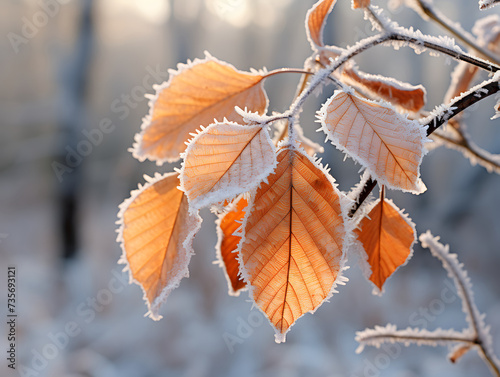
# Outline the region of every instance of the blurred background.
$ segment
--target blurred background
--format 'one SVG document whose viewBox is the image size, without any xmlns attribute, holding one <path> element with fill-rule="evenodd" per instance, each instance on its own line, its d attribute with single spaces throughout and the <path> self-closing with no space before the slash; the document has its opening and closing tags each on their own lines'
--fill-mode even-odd
<svg viewBox="0 0 500 377">
<path fill-rule="evenodd" d="M 203 210 L 204 223 L 195 240 L 189 279 L 185 279 L 164 305 L 159 323 L 144 317 L 146 309 L 139 286 L 129 284 L 117 261 L 122 252 L 115 240 L 117 206 L 136 188 L 143 175 L 171 171 L 177 164 L 158 167 L 152 162 L 138 163 L 127 150 L 149 109 L 144 94 L 153 92 L 152 85 L 168 79 L 167 70 L 188 59 L 203 58 L 205 50 L 243 70 L 258 68 L 302 67 L 311 50 L 304 32 L 304 17 L 314 0 L 0 0 L 0 207 L 1 313 L 6 312 L 7 266 L 17 267 L 17 371 L 8 370 L 6 357 L 0 358 L 1 375 L 42 376 L 142 377 L 151 376 L 449 376 L 490 375 L 474 350 L 454 365 L 446 360 L 447 349 L 393 346 L 356 353 L 355 331 L 392 322 L 400 327 L 453 328 L 460 330 L 466 326 L 460 303 L 442 266 L 417 244 L 412 260 L 387 282 L 384 296 L 376 297 L 353 260 L 346 276 L 351 280 L 313 315 L 304 315 L 288 334 L 286 344 L 274 344 L 273 330 L 259 311 L 251 308 L 247 293 L 229 298 L 225 278 L 215 261 L 215 215 Z M 474 284 L 476 301 L 491 327 L 497 355 L 500 351 L 500 226 L 498 221 L 500 177 L 471 164 L 457 152 L 440 148 L 429 153 L 422 164 L 422 177 L 429 190 L 420 196 L 391 192 L 387 194 L 415 220 L 419 234 L 429 229 L 460 256 Z M 427 87 L 428 110 L 441 103 L 455 63 L 405 48 L 396 51 L 381 45 L 356 58 L 363 71 L 382 74 Z M 373 32 L 360 11 L 351 11 L 349 0 L 339 0 L 324 31 L 327 44 L 346 46 Z M 478 144 L 493 153 L 500 153 L 499 121 L 492 121 L 494 100 L 488 99 L 464 115 L 471 135 Z M 496 8 L 480 13 L 476 1 L 435 0 L 436 6 L 470 31 L 476 19 L 500 11 Z M 328 144 L 322 161 L 329 164 L 341 190 L 347 191 L 359 180 L 358 167 Z M 284 111 L 292 100 L 299 77 L 291 74 L 270 78 L 266 84 L 272 110 Z M 320 96 L 309 100 L 300 120 L 307 136 L 322 143 L 313 114 L 335 88 L 327 85 Z M 388 14 L 404 26 L 414 26 L 434 35 L 443 31 L 422 21 L 414 11 L 401 6 Z M 0 340 L 1 350 L 7 350 L 6 324 Z M 372 2 L 387 8 L 386 0 Z"/>
</svg>

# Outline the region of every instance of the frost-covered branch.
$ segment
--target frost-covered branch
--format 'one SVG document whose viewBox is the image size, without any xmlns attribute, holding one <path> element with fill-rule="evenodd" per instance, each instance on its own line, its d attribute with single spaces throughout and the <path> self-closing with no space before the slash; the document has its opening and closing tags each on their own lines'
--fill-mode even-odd
<svg viewBox="0 0 500 377">
<path fill-rule="evenodd" d="M 455 129 L 453 128 L 446 132 L 439 132 L 442 130 L 437 130 L 433 135 L 437 142 L 441 143 L 448 148 L 457 150 L 470 160 L 471 164 L 477 164 L 485 168 L 489 172 L 494 172 L 500 175 L 500 155 L 491 153 L 479 147 L 472 141 L 469 138 L 461 129 Z"/>
<path fill-rule="evenodd" d="M 428 230 L 426 233 L 420 235 L 419 239 L 423 247 L 429 248 L 433 256 L 441 260 L 443 267 L 448 271 L 448 276 L 452 278 L 457 289 L 457 293 L 462 301 L 462 309 L 466 315 L 466 319 L 474 336 L 475 342 L 480 349 L 480 352 L 492 370 L 493 373 L 500 377 L 500 362 L 493 353 L 492 346 L 492 339 L 489 333 L 489 328 L 484 322 L 484 315 L 480 314 L 474 301 L 474 297 L 472 289 L 472 285 L 466 271 L 463 268 L 463 264 L 458 261 L 457 255 L 449 252 L 449 246 L 441 244 L 438 237 L 434 237 Z"/>
<path fill-rule="evenodd" d="M 466 45 L 483 57 L 496 64 L 500 64 L 499 57 L 487 49 L 482 47 L 472 35 L 462 28 L 460 24 L 452 22 L 429 2 L 425 0 L 416 0 L 415 3 L 421 12 L 417 12 L 418 14 L 426 16 L 438 24 Z"/>
<path fill-rule="evenodd" d="M 355 353 L 361 353 L 365 346 L 373 346 L 378 348 L 384 343 L 401 343 L 408 347 L 411 344 L 433 346 L 447 346 L 450 342 L 457 343 L 474 343 L 474 339 L 471 335 L 464 332 L 461 333 L 454 330 L 446 330 L 438 329 L 431 331 L 424 329 L 408 328 L 404 330 L 397 330 L 395 325 L 389 324 L 384 327 L 376 325 L 374 329 L 367 329 L 356 333 L 356 339 L 360 344 Z"/>
<path fill-rule="evenodd" d="M 404 330 L 397 330 L 396 326 L 389 324 L 385 327 L 377 326 L 373 329 L 367 329 L 357 333 L 356 339 L 360 344 L 356 352 L 361 352 L 365 346 L 374 346 L 378 348 L 384 343 L 401 343 L 407 346 L 412 344 L 433 346 L 459 344 L 452 352 L 450 359 L 455 361 L 471 348 L 475 347 L 488 365 L 494 375 L 500 376 L 500 363 L 494 354 L 492 348 L 492 341 L 488 328 L 484 322 L 484 315 L 480 314 L 475 303 L 470 279 L 456 255 L 449 252 L 449 246 L 441 244 L 438 237 L 435 237 L 428 231 L 419 237 L 422 246 L 430 249 L 432 255 L 441 261 L 450 278 L 452 278 L 462 303 L 462 307 L 469 327 L 460 333 L 452 329 L 446 330 L 438 329 L 431 331 L 424 329 L 408 328 Z"/>
<path fill-rule="evenodd" d="M 293 115 L 297 115 L 301 110 L 304 103 L 309 96 L 314 92 L 316 88 L 329 78 L 332 73 L 352 58 L 364 51 L 379 44 L 386 42 L 390 38 L 390 34 L 384 33 L 380 33 L 380 34 L 362 39 L 349 49 L 345 49 L 330 65 L 325 68 L 318 71 L 311 79 L 308 86 L 305 89 L 297 98 L 291 106 L 289 110 Z"/>
<path fill-rule="evenodd" d="M 494 6 L 500 4 L 500 0 L 480 0 L 479 3 L 479 8 L 482 10 L 484 10 Z"/>
<path fill-rule="evenodd" d="M 415 49 L 416 53 L 420 53 L 427 49 L 449 56 L 457 60 L 466 62 L 473 65 L 490 72 L 495 72 L 500 70 L 500 66 L 479 58 L 473 56 L 462 51 L 459 46 L 455 44 L 454 40 L 446 37 L 437 37 L 425 35 L 418 30 L 408 29 L 400 26 L 395 22 L 386 17 L 379 8 L 371 6 L 366 9 L 366 16 L 372 23 L 375 28 L 380 31 L 384 31 L 389 34 L 389 40 L 399 43 L 407 44 Z M 397 44 L 397 49 L 401 46 Z"/>
<path fill-rule="evenodd" d="M 422 120 L 422 124 L 428 126 L 427 134 L 430 135 L 437 129 L 444 124 L 450 119 L 460 113 L 464 110 L 485 98 L 499 91 L 500 87 L 499 83 L 500 75 L 495 74 L 493 78 L 482 83 L 472 88 L 466 92 L 452 100 L 448 105 L 439 107 L 434 111 L 432 112 L 430 116 Z"/>
<path fill-rule="evenodd" d="M 363 187 L 355 201 L 349 213 L 350 218 L 351 217 L 355 216 L 354 215 L 376 186 L 377 185 L 377 181 L 376 180 L 369 177 L 365 183 L 364 187 Z"/>
</svg>

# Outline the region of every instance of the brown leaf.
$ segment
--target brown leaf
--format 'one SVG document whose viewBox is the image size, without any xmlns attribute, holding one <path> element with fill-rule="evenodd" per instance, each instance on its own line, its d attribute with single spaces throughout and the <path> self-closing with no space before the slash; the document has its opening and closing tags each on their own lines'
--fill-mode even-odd
<svg viewBox="0 0 500 377">
<path fill-rule="evenodd" d="M 385 199 L 383 193 L 367 216 L 363 218 L 355 232 L 362 244 L 367 255 L 368 263 L 371 268 L 371 273 L 369 278 L 381 292 L 385 281 L 401 266 L 405 264 L 411 257 L 413 244 L 416 240 L 414 224 L 404 215 L 400 211 L 391 200 Z"/>
<path fill-rule="evenodd" d="M 324 171 L 303 154 L 290 147 L 281 150 L 278 155 L 278 166 L 275 172 L 268 177 L 268 183 L 263 183 L 253 196 L 243 227 L 244 238 L 239 247 L 241 271 L 251 290 L 251 295 L 257 305 L 267 316 L 275 329 L 277 342 L 284 341 L 286 333 L 296 320 L 304 314 L 315 310 L 326 299 L 331 296 L 336 283 L 342 282 L 340 275 L 344 261 L 344 241 L 346 233 L 341 207 L 340 193 L 332 183 Z"/>
<path fill-rule="evenodd" d="M 306 23 L 307 27 L 306 30 L 308 38 L 313 48 L 313 49 L 324 46 L 323 39 L 323 31 L 325 22 L 327 17 L 332 10 L 337 0 L 321 0 L 316 3 L 313 6 L 308 12 L 306 16 Z"/>
<path fill-rule="evenodd" d="M 470 350 L 471 350 L 472 346 L 471 344 L 463 344 L 465 345 L 460 344 L 452 350 L 448 356 L 450 362 L 455 363 Z"/>
<path fill-rule="evenodd" d="M 424 152 L 424 143 L 427 139 L 424 127 L 417 122 L 409 120 L 398 113 L 387 104 L 375 102 L 363 99 L 352 93 L 343 91 L 336 91 L 332 97 L 324 104 L 320 112 L 320 118 L 323 130 L 334 145 L 367 168 L 375 179 L 389 187 L 418 194 L 426 190 L 419 177 L 419 168 Z"/>
<path fill-rule="evenodd" d="M 341 78 L 342 82 L 355 87 L 359 90 L 378 99 L 382 99 L 405 111 L 413 112 L 417 112 L 423 108 L 426 102 L 426 93 L 425 88 L 421 85 L 416 86 L 401 82 L 392 78 L 388 78 L 378 75 L 367 74 L 359 71 L 353 66 L 343 70 Z"/>
<path fill-rule="evenodd" d="M 370 5 L 370 0 L 352 0 L 352 9 L 355 9 L 367 7 Z"/>
<path fill-rule="evenodd" d="M 225 213 L 221 214 L 216 222 L 218 238 L 217 253 L 220 266 L 224 269 L 228 285 L 230 295 L 239 295 L 240 291 L 246 287 L 246 283 L 239 275 L 239 268 L 238 255 L 236 252 L 241 236 L 234 234 L 240 227 L 245 214 L 245 210 L 249 202 L 245 198 L 241 197 L 233 202 Z"/>
<path fill-rule="evenodd" d="M 143 123 L 140 135 L 136 135 L 136 141 L 133 152 L 135 157 L 142 161 L 147 158 L 161 164 L 166 161 L 171 162 L 178 160 L 180 155 L 184 150 L 191 133 L 195 132 L 201 125 L 206 126 L 213 123 L 214 119 L 221 121 L 225 118 L 231 121 L 241 121 L 241 117 L 234 109 L 236 105 L 253 112 L 264 113 L 267 108 L 267 97 L 262 85 L 264 77 L 260 74 L 237 71 L 233 66 L 207 55 L 205 59 L 195 61 L 186 65 L 180 65 L 178 71 L 170 73 L 170 79 L 157 88 L 156 96 L 150 101 L 150 113 Z"/>
<path fill-rule="evenodd" d="M 469 64 L 464 62 L 460 62 L 453 71 L 452 76 L 452 80 L 444 98 L 444 103 L 449 103 L 452 99 L 469 90 L 476 75 L 478 71 L 478 68 Z"/>
<path fill-rule="evenodd" d="M 157 174 L 154 179 L 149 177 L 147 185 L 132 192 L 131 198 L 124 201 L 120 207 L 119 221 L 121 225 L 118 238 L 121 243 L 123 253 L 120 263 L 126 264 L 131 274 L 131 281 L 141 286 L 149 310 L 148 315 L 155 320 L 162 319 L 158 312 L 159 308 L 171 291 L 179 285 L 181 279 L 188 275 L 188 264 L 193 253 L 191 245 L 193 239 L 201 224 L 201 219 L 198 215 L 194 216 L 188 213 L 188 203 L 184 193 L 177 188 L 179 181 L 175 173 L 169 173 L 162 176 Z"/>
<path fill-rule="evenodd" d="M 180 175 L 181 186 L 189 200 L 191 211 L 195 211 L 205 206 L 235 197 L 239 194 L 253 189 L 269 174 L 273 171 L 276 165 L 276 158 L 275 149 L 266 129 L 260 125 L 244 126 L 230 122 L 212 124 L 197 135 L 188 145 Z"/>
<path fill-rule="evenodd" d="M 500 50 L 500 20 L 496 17 L 487 16 L 481 19 L 477 20 L 472 30 L 477 37 L 478 44 L 482 47 L 486 48 L 494 53 L 499 54 Z M 469 90 L 478 71 L 478 68 L 467 63 L 463 62 L 459 62 L 452 73 L 450 86 L 445 94 L 444 103 L 449 103 L 452 99 Z"/>
</svg>

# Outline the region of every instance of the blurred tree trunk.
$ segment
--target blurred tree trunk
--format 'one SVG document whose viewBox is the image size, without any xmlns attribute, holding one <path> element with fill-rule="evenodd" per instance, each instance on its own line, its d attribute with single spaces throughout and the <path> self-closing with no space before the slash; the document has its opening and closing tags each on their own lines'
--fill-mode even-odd
<svg viewBox="0 0 500 377">
<path fill-rule="evenodd" d="M 77 255 L 79 230 L 78 224 L 79 200 L 79 191 L 82 181 L 82 165 L 86 157 L 79 152 L 79 144 L 84 138 L 81 131 L 86 127 L 87 120 L 86 103 L 94 36 L 93 0 L 82 0 L 78 35 L 69 59 L 62 59 L 63 64 L 59 67 L 61 93 L 60 128 L 62 143 L 58 158 L 61 164 L 68 166 L 68 157 L 74 150 L 79 157 L 73 161 L 74 167 L 62 176 L 59 188 L 58 199 L 60 207 L 60 228 L 62 244 L 61 258 L 65 260 L 73 258 Z"/>
</svg>

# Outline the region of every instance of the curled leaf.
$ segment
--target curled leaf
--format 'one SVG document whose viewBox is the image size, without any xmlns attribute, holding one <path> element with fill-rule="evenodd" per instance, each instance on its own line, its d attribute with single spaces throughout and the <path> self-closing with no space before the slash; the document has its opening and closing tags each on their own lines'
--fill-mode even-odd
<svg viewBox="0 0 500 377">
<path fill-rule="evenodd" d="M 382 190 L 381 198 L 377 200 L 367 216 L 363 218 L 355 232 L 365 251 L 370 269 L 365 271 L 366 277 L 382 292 L 384 283 L 400 266 L 405 265 L 411 257 L 413 252 L 412 248 L 416 238 L 415 226 L 408 217 L 401 212 L 391 200 L 385 198 Z"/>
<path fill-rule="evenodd" d="M 133 191 L 131 197 L 122 203 L 120 207 L 119 220 L 120 226 L 118 240 L 121 244 L 123 251 L 120 263 L 126 264 L 130 272 L 130 281 L 141 286 L 149 310 L 148 315 L 155 320 L 162 319 L 158 312 L 160 305 L 164 302 L 171 291 L 178 286 L 182 278 L 189 275 L 188 266 L 192 253 L 192 241 L 201 224 L 201 218 L 197 215 L 193 216 L 188 213 L 188 203 L 184 193 L 177 188 L 179 181 L 175 173 L 170 173 L 163 175 L 157 174 L 154 179 L 148 177 L 148 182 L 145 186 Z"/>
<path fill-rule="evenodd" d="M 313 6 L 308 12 L 306 16 L 306 30 L 308 39 L 313 49 L 324 46 L 323 39 L 323 31 L 326 19 L 329 14 L 332 10 L 337 0 L 321 0 L 316 3 Z"/>
<path fill-rule="evenodd" d="M 267 108 L 267 97 L 262 85 L 264 77 L 260 74 L 237 71 L 233 66 L 207 55 L 205 59 L 195 61 L 186 65 L 179 65 L 178 71 L 171 71 L 169 80 L 156 88 L 156 95 L 150 100 L 150 114 L 144 120 L 141 133 L 137 135 L 133 150 L 134 156 L 142 161 L 147 158 L 160 164 L 178 160 L 185 148 L 185 144 L 193 133 L 202 125 L 206 126 L 213 123 L 214 119 L 221 121 L 225 118 L 231 121 L 240 121 L 242 117 L 235 112 L 235 106 L 246 108 L 250 111 L 264 113 Z"/>
<path fill-rule="evenodd" d="M 417 112 L 423 108 L 426 102 L 426 93 L 425 89 L 421 84 L 416 86 L 401 82 L 393 78 L 389 78 L 378 75 L 372 75 L 360 71 L 354 66 L 343 70 L 341 78 L 342 82 L 355 87 L 361 91 L 371 96 L 382 99 L 405 111 L 413 112 Z"/>
<path fill-rule="evenodd" d="M 424 144 L 427 140 L 425 128 L 416 121 L 412 121 L 401 115 L 387 104 L 363 99 L 352 93 L 338 90 L 323 106 L 319 113 L 322 129 L 334 145 L 367 168 L 375 179 L 380 183 L 389 187 L 418 194 L 425 191 L 425 186 L 419 178 L 419 170 L 421 161 L 424 154 Z"/>
<path fill-rule="evenodd" d="M 217 254 L 219 264 L 224 270 L 228 285 L 230 295 L 239 295 L 240 291 L 246 287 L 246 283 L 239 275 L 239 264 L 237 250 L 238 244 L 241 240 L 241 236 L 236 234 L 237 231 L 241 226 L 248 202 L 243 196 L 230 204 L 226 212 L 221 214 L 216 222 L 218 235 Z"/>
<path fill-rule="evenodd" d="M 188 197 L 190 206 L 193 212 L 205 206 L 235 197 L 239 194 L 253 189 L 268 175 L 273 171 L 276 165 L 276 158 L 275 149 L 266 128 L 260 125 L 244 126 L 230 122 L 212 124 L 195 136 L 188 146 L 180 174 L 181 187 Z"/>
<path fill-rule="evenodd" d="M 250 210 L 245 217 L 239 251 L 240 264 L 244 278 L 251 291 L 251 296 L 257 305 L 265 314 L 275 329 L 277 343 L 285 340 L 285 335 L 294 322 L 305 313 L 314 311 L 323 301 L 331 296 L 337 283 L 343 283 L 340 275 L 344 262 L 344 250 L 347 234 L 341 207 L 341 194 L 336 188 L 325 171 L 311 161 L 309 157 L 292 147 L 286 147 L 279 152 L 277 168 L 257 190 L 252 197 Z"/>
<path fill-rule="evenodd" d="M 455 363 L 470 350 L 471 350 L 472 346 L 471 344 L 458 344 L 457 346 L 452 349 L 448 356 L 450 362 Z"/>
</svg>

